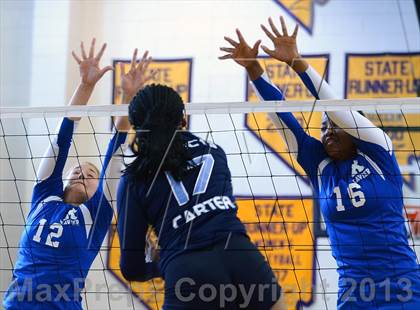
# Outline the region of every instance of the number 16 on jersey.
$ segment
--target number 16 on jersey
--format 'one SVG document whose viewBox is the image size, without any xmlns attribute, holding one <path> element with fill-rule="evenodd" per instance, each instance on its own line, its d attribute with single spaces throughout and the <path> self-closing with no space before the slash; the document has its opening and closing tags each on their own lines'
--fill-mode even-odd
<svg viewBox="0 0 420 310">
<path fill-rule="evenodd" d="M 362 207 L 365 203 L 366 201 L 364 193 L 361 190 L 361 186 L 357 183 L 353 182 L 348 185 L 347 190 L 349 196 L 351 200 L 353 206 L 357 208 Z M 345 211 L 345 208 L 343 204 L 342 195 L 339 186 L 335 186 L 337 187 L 334 187 L 333 191 L 336 196 L 337 202 L 337 206 L 336 204 L 337 211 Z"/>
</svg>

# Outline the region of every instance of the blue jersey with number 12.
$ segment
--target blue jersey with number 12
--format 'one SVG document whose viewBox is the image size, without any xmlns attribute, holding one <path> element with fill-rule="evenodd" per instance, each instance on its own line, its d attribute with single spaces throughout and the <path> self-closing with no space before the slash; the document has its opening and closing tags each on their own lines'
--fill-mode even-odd
<svg viewBox="0 0 420 310">
<path fill-rule="evenodd" d="M 112 219 L 113 211 L 109 201 L 105 198 L 103 189 L 105 172 L 114 152 L 125 142 L 126 133 L 116 133 L 109 144 L 103 165 L 98 188 L 92 198 L 78 206 L 68 204 L 63 201 L 64 192 L 63 187 L 63 171 L 71 143 L 74 126 L 74 122 L 67 118 L 63 118 L 57 138 L 54 142 L 58 150 L 56 161 L 50 176 L 34 186 L 31 209 L 28 215 L 20 243 L 17 261 L 13 273 L 13 280 L 5 296 L 3 304 L 6 309 L 81 309 L 81 298 L 80 293 L 91 265 L 99 251 Z"/>
</svg>

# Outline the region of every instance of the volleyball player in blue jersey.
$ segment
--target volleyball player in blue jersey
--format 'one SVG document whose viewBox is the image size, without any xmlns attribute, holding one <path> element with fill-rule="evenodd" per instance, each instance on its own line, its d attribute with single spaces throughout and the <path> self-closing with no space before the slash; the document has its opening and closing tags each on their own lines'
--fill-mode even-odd
<svg viewBox="0 0 420 310">
<path fill-rule="evenodd" d="M 420 309 L 420 277 L 418 262 L 415 254 L 408 244 L 403 209 L 402 179 L 391 141 L 387 134 L 358 112 L 342 111 L 333 111 L 324 113 L 321 128 L 321 141 L 310 137 L 302 128 L 292 113 L 271 113 L 271 118 L 288 145 L 290 152 L 296 156 L 298 161 L 309 177 L 314 188 L 314 193 L 319 202 L 331 243 L 332 253 L 337 263 L 339 276 L 338 309 Z M 274 51 L 262 46 L 263 50 L 272 57 L 288 64 L 295 70 L 316 99 L 337 99 L 330 87 L 306 61 L 300 58 L 296 44 L 297 26 L 290 37 L 284 21 L 281 17 L 282 35 L 269 18 L 269 22 L 272 32 L 262 25 L 263 30 L 274 44 Z M 227 37 L 232 46 L 220 49 L 228 53 L 222 59 L 231 58 L 246 68 L 257 94 L 264 100 L 284 100 L 283 94 L 270 80 L 256 60 L 259 42 L 253 48 L 249 47 L 238 30 L 239 43 Z"/>
<path fill-rule="evenodd" d="M 184 104 L 180 96 L 173 89 L 166 86 L 153 84 L 142 89 L 131 102 L 129 108 L 129 120 L 137 131 L 133 146 L 135 157 L 121 178 L 117 196 L 118 216 L 118 230 L 121 248 L 120 268 L 125 278 L 131 281 L 143 281 L 162 276 L 165 281 L 164 309 L 281 309 L 280 288 L 269 265 L 247 236 L 244 226 L 237 216 L 237 208 L 233 194 L 226 154 L 220 146 L 204 140 L 185 130 Z M 145 252 L 147 231 L 150 224 L 158 238 L 160 261 L 146 261 Z"/>
<path fill-rule="evenodd" d="M 112 159 L 113 154 L 119 151 L 126 138 L 129 127 L 128 117 L 117 117 L 115 126 L 117 131 L 109 143 L 101 172 L 90 162 L 80 162 L 68 172 L 64 185 L 63 172 L 71 144 L 73 132 L 79 118 L 64 118 L 60 123 L 58 134 L 52 141 L 40 164 L 37 174 L 38 181 L 34 186 L 31 207 L 20 243 L 17 261 L 14 269 L 12 282 L 4 297 L 3 306 L 7 309 L 31 310 L 38 309 L 82 309 L 82 300 L 80 294 L 91 265 L 99 251 L 113 217 L 113 210 L 109 200 L 105 196 L 108 192 L 106 187 L 112 192 L 119 178 L 122 164 L 120 159 Z M 80 59 L 73 51 L 73 56 L 79 65 L 81 81 L 69 105 L 85 105 L 91 95 L 95 85 L 106 72 L 113 68 L 109 66 L 101 69 L 98 64 L 106 48 L 105 43 L 96 56 L 94 50 L 95 40 L 93 40 L 87 56 L 82 43 L 81 50 L 82 54 Z M 148 61 L 143 59 L 142 66 L 147 66 Z M 112 179 L 104 180 L 105 176 Z M 140 74 L 144 73 L 142 68 Z"/>
</svg>

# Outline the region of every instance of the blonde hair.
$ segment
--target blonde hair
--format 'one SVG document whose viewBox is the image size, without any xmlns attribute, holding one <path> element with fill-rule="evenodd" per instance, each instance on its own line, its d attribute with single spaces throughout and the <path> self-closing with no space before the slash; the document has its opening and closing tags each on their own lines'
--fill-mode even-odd
<svg viewBox="0 0 420 310">
<path fill-rule="evenodd" d="M 91 162 L 87 161 L 84 162 L 80 164 L 86 163 L 84 164 L 89 164 L 93 169 L 94 167 L 94 169 L 98 176 L 99 177 L 101 173 L 100 172 L 100 171 L 97 167 L 96 165 Z"/>
</svg>

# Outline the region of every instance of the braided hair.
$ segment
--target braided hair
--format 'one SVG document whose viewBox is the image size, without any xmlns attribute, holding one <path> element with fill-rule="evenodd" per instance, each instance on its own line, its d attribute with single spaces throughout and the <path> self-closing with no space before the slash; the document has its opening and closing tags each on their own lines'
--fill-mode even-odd
<svg viewBox="0 0 420 310">
<path fill-rule="evenodd" d="M 155 175 L 161 171 L 169 171 L 176 180 L 180 180 L 186 173 L 191 159 L 191 155 L 179 129 L 183 120 L 184 104 L 182 99 L 176 91 L 169 87 L 158 84 L 153 84 L 145 87 L 136 94 L 129 106 L 129 120 L 136 130 L 135 138 L 132 143 L 132 148 L 135 158 L 133 162 L 128 165 L 125 172 L 136 179 L 146 179 Z"/>
</svg>

